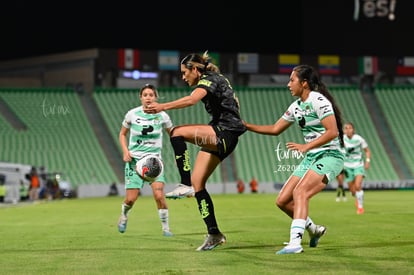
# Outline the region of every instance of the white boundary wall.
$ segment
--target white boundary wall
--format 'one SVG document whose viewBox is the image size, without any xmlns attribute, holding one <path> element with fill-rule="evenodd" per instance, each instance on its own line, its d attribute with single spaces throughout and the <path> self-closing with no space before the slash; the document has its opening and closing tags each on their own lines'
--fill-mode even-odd
<svg viewBox="0 0 414 275">
<path fill-rule="evenodd" d="M 365 190 L 398 189 L 414 189 L 414 179 L 410 180 L 392 181 L 363 181 L 363 187 Z M 77 187 L 77 193 L 79 198 L 92 197 L 102 197 L 108 195 L 110 184 L 84 184 Z M 237 194 L 237 187 L 236 182 L 229 182 L 227 183 L 207 183 L 207 190 L 212 194 Z M 278 193 L 284 183 L 259 183 L 259 193 Z M 152 191 L 149 185 L 145 185 L 141 192 L 142 197 L 152 195 Z M 125 196 L 124 184 L 118 184 L 118 186 L 119 196 Z M 336 190 L 337 186 L 337 182 L 335 181 L 327 186 L 326 190 Z M 175 188 L 176 184 L 167 184 L 165 187 L 165 192 L 169 192 Z M 245 194 L 251 193 L 248 181 L 245 185 Z"/>
</svg>

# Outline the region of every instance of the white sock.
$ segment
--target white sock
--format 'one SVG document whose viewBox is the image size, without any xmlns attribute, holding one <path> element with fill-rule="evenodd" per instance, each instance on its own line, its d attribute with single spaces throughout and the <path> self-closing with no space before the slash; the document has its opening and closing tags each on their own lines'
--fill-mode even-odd
<svg viewBox="0 0 414 275">
<path fill-rule="evenodd" d="M 357 199 L 358 204 L 358 208 L 363 208 L 363 203 L 364 191 L 362 190 L 358 191 L 355 194 L 355 195 Z"/>
<path fill-rule="evenodd" d="M 306 222 L 305 227 L 308 232 L 312 234 L 314 234 L 316 230 L 316 225 L 310 217 L 308 216 L 306 220 Z"/>
<path fill-rule="evenodd" d="M 168 209 L 158 209 L 158 212 L 159 216 L 162 226 L 162 230 L 165 231 L 169 231 L 169 220 L 168 222 L 169 214 Z"/>
<path fill-rule="evenodd" d="M 289 246 L 295 247 L 297 246 L 301 246 L 301 243 L 305 229 L 306 220 L 302 219 L 293 219 L 291 224 L 290 233 L 290 237 Z"/>
<path fill-rule="evenodd" d="M 128 215 L 128 214 L 130 211 L 132 207 L 133 206 L 126 205 L 128 204 L 123 203 L 121 209 L 121 214 L 125 216 L 126 218 Z"/>
</svg>

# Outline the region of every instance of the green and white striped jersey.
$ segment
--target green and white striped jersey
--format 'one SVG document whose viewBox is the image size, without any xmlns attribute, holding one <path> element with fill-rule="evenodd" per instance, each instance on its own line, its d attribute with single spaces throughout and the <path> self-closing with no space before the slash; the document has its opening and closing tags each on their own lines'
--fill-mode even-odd
<svg viewBox="0 0 414 275">
<path fill-rule="evenodd" d="M 349 168 L 355 168 L 360 167 L 364 165 L 363 157 L 363 153 L 364 149 L 368 147 L 368 145 L 365 139 L 359 135 L 355 134 L 350 138 L 349 139 L 347 135 L 344 135 L 345 151 L 345 156 L 344 167 Z"/>
<path fill-rule="evenodd" d="M 299 98 L 291 104 L 283 115 L 282 118 L 290 122 L 296 122 L 301 129 L 305 142 L 308 143 L 320 137 L 325 131 L 325 129 L 321 122 L 322 119 L 330 115 L 334 115 L 334 111 L 331 102 L 323 95 L 319 92 L 311 91 L 308 98 L 303 103 Z M 310 150 L 309 153 L 314 153 L 326 150 L 341 150 L 339 138 L 336 138 L 328 143 L 316 148 Z"/>
<path fill-rule="evenodd" d="M 128 111 L 125 116 L 122 125 L 130 130 L 129 135 L 129 141 L 128 148 L 132 157 L 139 159 L 148 154 L 157 154 L 161 159 L 162 141 L 162 137 L 164 128 L 171 128 L 173 125 L 169 116 L 165 111 L 155 114 L 148 114 L 143 111 L 143 107 L 139 106 Z"/>
</svg>

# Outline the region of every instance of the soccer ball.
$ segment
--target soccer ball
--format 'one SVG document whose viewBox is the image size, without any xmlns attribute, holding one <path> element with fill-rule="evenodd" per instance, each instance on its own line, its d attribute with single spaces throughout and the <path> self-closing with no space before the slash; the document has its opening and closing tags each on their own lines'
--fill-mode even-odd
<svg viewBox="0 0 414 275">
<path fill-rule="evenodd" d="M 157 178 L 163 171 L 163 164 L 162 160 L 158 157 L 153 155 L 147 155 L 137 161 L 136 167 L 136 171 L 139 176 L 146 181 L 150 182 L 154 182 Z"/>
</svg>

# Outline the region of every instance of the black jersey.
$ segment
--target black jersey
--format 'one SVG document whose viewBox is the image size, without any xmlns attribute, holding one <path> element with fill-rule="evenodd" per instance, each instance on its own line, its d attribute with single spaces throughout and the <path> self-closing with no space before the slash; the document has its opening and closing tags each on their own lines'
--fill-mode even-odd
<svg viewBox="0 0 414 275">
<path fill-rule="evenodd" d="M 239 107 L 235 97 L 235 93 L 228 79 L 220 73 L 208 71 L 202 75 L 196 87 L 201 87 L 207 91 L 207 95 L 202 100 L 205 106 L 206 111 L 211 115 L 211 120 L 208 125 L 216 125 L 224 129 L 231 131 L 244 132 L 247 130 L 242 121 L 239 111 Z"/>
</svg>

